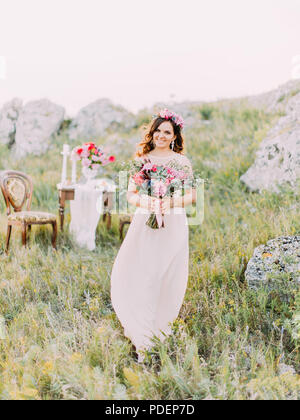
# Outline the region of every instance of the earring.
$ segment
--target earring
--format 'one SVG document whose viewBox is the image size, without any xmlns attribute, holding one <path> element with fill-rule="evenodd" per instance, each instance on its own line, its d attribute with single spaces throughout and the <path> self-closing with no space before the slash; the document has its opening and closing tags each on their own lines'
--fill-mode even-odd
<svg viewBox="0 0 300 420">
<path fill-rule="evenodd" d="M 174 139 L 171 143 L 171 149 L 174 150 Z"/>
</svg>

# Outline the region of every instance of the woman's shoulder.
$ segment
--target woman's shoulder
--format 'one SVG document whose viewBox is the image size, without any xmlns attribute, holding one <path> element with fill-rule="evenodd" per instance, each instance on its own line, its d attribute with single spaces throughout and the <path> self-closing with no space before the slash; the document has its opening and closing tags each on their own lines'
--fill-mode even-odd
<svg viewBox="0 0 300 420">
<path fill-rule="evenodd" d="M 183 154 L 177 153 L 178 157 L 178 159 L 180 159 L 182 163 L 190 164 L 190 160 L 187 156 Z"/>
<path fill-rule="evenodd" d="M 181 160 L 180 162 L 183 167 L 187 169 L 187 171 L 191 174 L 189 175 L 193 176 L 193 171 L 192 164 L 189 158 L 185 155 L 181 155 Z"/>
</svg>

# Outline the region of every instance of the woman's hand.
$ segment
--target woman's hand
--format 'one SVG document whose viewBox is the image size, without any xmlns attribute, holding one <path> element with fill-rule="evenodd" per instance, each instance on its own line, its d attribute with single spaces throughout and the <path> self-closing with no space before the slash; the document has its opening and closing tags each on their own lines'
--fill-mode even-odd
<svg viewBox="0 0 300 420">
<path fill-rule="evenodd" d="M 161 202 L 161 206 L 162 214 L 169 214 L 170 208 L 173 208 L 174 206 L 174 202 L 172 198 L 168 196 L 162 198 Z"/>
<path fill-rule="evenodd" d="M 148 210 L 151 212 L 156 213 L 158 210 L 160 206 L 160 199 L 143 194 L 140 198 L 140 207 Z"/>
</svg>

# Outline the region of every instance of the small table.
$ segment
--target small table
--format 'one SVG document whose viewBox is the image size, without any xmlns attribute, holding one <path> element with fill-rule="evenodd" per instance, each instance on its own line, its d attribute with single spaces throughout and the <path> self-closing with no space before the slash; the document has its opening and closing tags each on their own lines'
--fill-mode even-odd
<svg viewBox="0 0 300 420">
<path fill-rule="evenodd" d="M 57 188 L 59 193 L 59 211 L 60 223 L 61 231 L 63 231 L 65 206 L 66 201 L 74 200 L 75 196 L 75 190 L 74 186 L 62 186 L 61 184 L 57 184 Z M 113 201 L 115 192 L 103 191 L 103 204 L 104 208 L 103 217 L 103 221 L 105 221 L 107 216 L 106 228 L 109 229 L 111 228 L 111 212 L 110 212 L 113 207 Z"/>
</svg>

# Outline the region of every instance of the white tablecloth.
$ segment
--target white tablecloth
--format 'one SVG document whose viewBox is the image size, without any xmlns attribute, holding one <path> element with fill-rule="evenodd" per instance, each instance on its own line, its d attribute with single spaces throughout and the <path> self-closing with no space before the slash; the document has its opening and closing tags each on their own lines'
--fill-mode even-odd
<svg viewBox="0 0 300 420">
<path fill-rule="evenodd" d="M 115 186 L 112 180 L 104 179 L 95 179 L 97 180 L 92 180 L 85 184 L 77 184 L 75 187 L 75 199 L 70 202 L 71 222 L 69 228 L 70 232 L 72 233 L 76 243 L 81 247 L 85 247 L 91 251 L 96 248 L 95 239 L 96 230 L 101 214 L 103 214 L 103 191 L 115 191 Z"/>
</svg>

